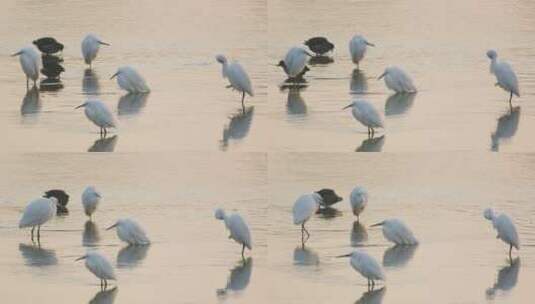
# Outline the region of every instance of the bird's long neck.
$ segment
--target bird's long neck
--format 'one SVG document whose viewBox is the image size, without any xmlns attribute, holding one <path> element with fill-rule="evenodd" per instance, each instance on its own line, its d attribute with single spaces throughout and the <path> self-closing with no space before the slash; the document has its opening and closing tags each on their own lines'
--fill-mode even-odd
<svg viewBox="0 0 535 304">
<path fill-rule="evenodd" d="M 495 71 L 495 67 L 497 63 L 497 59 L 496 58 L 492 58 L 491 61 L 490 67 L 490 71 L 493 75 Z"/>
</svg>

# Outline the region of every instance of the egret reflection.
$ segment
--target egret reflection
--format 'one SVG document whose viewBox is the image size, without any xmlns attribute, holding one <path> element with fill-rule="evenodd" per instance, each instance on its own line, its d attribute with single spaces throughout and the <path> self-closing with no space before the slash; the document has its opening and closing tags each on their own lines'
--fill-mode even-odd
<svg viewBox="0 0 535 304">
<path fill-rule="evenodd" d="M 38 245 L 33 244 L 31 245 L 21 243 L 19 246 L 19 250 L 24 260 L 26 265 L 34 267 L 43 267 L 55 265 L 59 262 L 57 258 L 54 250 L 45 249 Z"/>
<path fill-rule="evenodd" d="M 100 86 L 98 77 L 96 73 L 92 69 L 88 68 L 89 69 L 85 69 L 82 82 L 82 89 L 84 94 L 89 95 L 99 95 L 100 91 Z"/>
<path fill-rule="evenodd" d="M 385 139 L 385 135 L 381 135 L 383 136 L 370 138 L 365 139 L 362 143 L 355 151 L 358 152 L 381 152 L 384 144 Z"/>
<path fill-rule="evenodd" d="M 89 220 L 87 220 L 84 225 L 84 228 L 82 238 L 82 245 L 85 246 L 96 246 L 100 240 L 100 236 L 99 233 L 98 228 L 94 222 Z"/>
<path fill-rule="evenodd" d="M 114 303 L 118 290 L 119 289 L 115 286 L 114 288 L 106 290 L 99 291 L 89 302 L 89 304 L 109 304 Z"/>
<path fill-rule="evenodd" d="M 499 151 L 499 146 L 502 141 L 506 141 L 511 139 L 516 133 L 518 128 L 520 115 L 520 107 L 516 106 L 509 112 L 501 116 L 498 120 L 496 129 L 491 135 L 492 144 L 491 145 L 491 151 Z"/>
<path fill-rule="evenodd" d="M 498 291 L 506 292 L 512 289 L 516 286 L 518 280 L 518 276 L 520 268 L 520 257 L 513 259 L 510 264 L 505 266 L 498 271 L 498 275 L 496 283 L 485 292 L 489 298 L 493 298 L 496 294 L 497 290 Z"/>
<path fill-rule="evenodd" d="M 26 93 L 22 101 L 21 110 L 20 109 L 22 116 L 27 115 L 39 113 L 41 110 L 42 105 L 41 102 L 38 88 L 35 86 L 26 92 Z"/>
<path fill-rule="evenodd" d="M 249 284 L 252 272 L 253 263 L 253 259 L 249 256 L 248 258 L 240 262 L 231 270 L 225 287 L 217 290 L 217 295 L 225 295 L 228 291 L 239 292 L 245 290 Z"/>
<path fill-rule="evenodd" d="M 298 89 L 293 88 L 288 90 L 287 107 L 287 112 L 288 114 L 297 115 L 303 115 L 307 113 L 307 106 L 305 102 L 300 93 L 300 89 Z"/>
<path fill-rule="evenodd" d="M 354 69 L 352 73 L 352 75 L 350 85 L 350 90 L 351 94 L 364 94 L 367 92 L 368 88 L 366 76 L 363 71 L 362 71 L 358 69 Z"/>
<path fill-rule="evenodd" d="M 299 246 L 294 249 L 293 260 L 294 258 L 294 264 L 297 265 L 306 266 L 319 265 L 320 261 L 319 257 L 317 253 L 311 249 L 307 248 L 304 246 Z"/>
<path fill-rule="evenodd" d="M 401 115 L 405 113 L 412 107 L 416 94 L 417 93 L 398 93 L 392 95 L 388 97 L 385 103 L 385 116 Z"/>
<path fill-rule="evenodd" d="M 109 137 L 102 137 L 95 141 L 93 145 L 88 149 L 88 152 L 113 152 L 115 148 L 118 138 L 117 134 L 113 136 Z"/>
<path fill-rule="evenodd" d="M 251 125 L 253 117 L 254 111 L 254 106 L 245 107 L 245 111 L 239 111 L 229 117 L 230 121 L 223 129 L 223 138 L 221 141 L 221 148 L 223 149 L 227 148 L 230 140 L 238 141 L 244 139 L 248 135 Z"/>
<path fill-rule="evenodd" d="M 356 304 L 381 304 L 386 291 L 386 287 L 382 287 L 382 288 L 365 292 L 362 295 L 355 303 Z"/>
<path fill-rule="evenodd" d="M 140 265 L 147 255 L 150 245 L 140 246 L 130 245 L 125 247 L 120 250 L 117 256 L 117 268 L 133 268 Z"/>
<path fill-rule="evenodd" d="M 401 245 L 397 245 L 389 248 L 385 250 L 383 257 L 383 263 L 382 261 L 384 267 L 388 267 L 397 268 L 405 266 L 413 257 L 416 250 L 418 246 L 416 245 L 409 246 Z"/>
<path fill-rule="evenodd" d="M 147 93 L 129 93 L 119 98 L 118 106 L 118 115 L 129 115 L 138 114 L 141 110 L 146 105 L 149 94 Z"/>
<path fill-rule="evenodd" d="M 351 238 L 351 246 L 353 247 L 357 247 L 361 245 L 363 243 L 367 241 L 368 237 L 367 231 L 365 226 L 363 225 L 362 225 L 358 220 L 353 222 L 350 238 Z"/>
</svg>

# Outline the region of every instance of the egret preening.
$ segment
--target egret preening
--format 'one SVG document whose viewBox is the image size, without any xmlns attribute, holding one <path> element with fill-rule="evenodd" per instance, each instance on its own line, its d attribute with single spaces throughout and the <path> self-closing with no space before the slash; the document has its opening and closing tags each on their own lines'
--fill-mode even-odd
<svg viewBox="0 0 535 304">
<path fill-rule="evenodd" d="M 219 208 L 215 212 L 215 218 L 219 220 L 223 220 L 227 229 L 228 229 L 230 233 L 229 238 L 234 240 L 238 243 L 242 245 L 242 252 L 241 250 L 242 259 L 244 259 L 244 251 L 246 247 L 250 250 L 252 250 L 252 241 L 249 229 L 245 221 L 239 214 L 235 213 L 227 215 L 224 210 Z"/>
<path fill-rule="evenodd" d="M 27 205 L 19 222 L 19 228 L 32 227 L 31 234 L 31 240 L 34 241 L 34 231 L 35 227 L 38 227 L 37 234 L 37 239 L 39 243 L 40 237 L 40 230 L 41 226 L 53 218 L 56 213 L 58 201 L 54 196 L 50 198 L 39 198 L 32 201 Z"/>
<path fill-rule="evenodd" d="M 88 270 L 101 280 L 101 288 L 106 289 L 107 285 L 107 280 L 116 280 L 116 278 L 113 267 L 107 259 L 103 256 L 96 252 L 88 252 L 87 254 L 81 257 L 74 260 L 77 261 L 85 259 L 85 265 Z"/>
<path fill-rule="evenodd" d="M 96 36 L 93 34 L 89 34 L 85 36 L 85 37 L 82 41 L 81 46 L 82 54 L 84 58 L 85 63 L 90 65 L 90 69 L 92 66 L 92 62 L 96 57 L 98 53 L 100 46 L 100 45 L 104 45 L 109 46 L 109 44 L 102 41 Z"/>
<path fill-rule="evenodd" d="M 365 188 L 358 186 L 354 188 L 350 194 L 350 204 L 352 211 L 355 216 L 357 216 L 357 222 L 359 221 L 359 217 L 360 215 L 364 210 L 368 202 L 368 194 Z"/>
<path fill-rule="evenodd" d="M 338 256 L 339 257 L 350 257 L 350 263 L 352 267 L 364 277 L 368 279 L 368 288 L 373 289 L 375 285 L 375 280 L 380 280 L 384 281 L 385 277 L 383 269 L 379 263 L 371 256 L 365 252 L 360 250 L 356 250 L 349 254 Z"/>
<path fill-rule="evenodd" d="M 279 62 L 278 66 L 282 67 L 285 72 L 288 76 L 290 81 L 295 81 L 303 79 L 303 75 L 310 69 L 306 66 L 308 58 L 312 56 L 305 49 L 298 47 L 292 47 L 287 53 L 284 60 Z"/>
<path fill-rule="evenodd" d="M 87 118 L 100 128 L 100 134 L 106 136 L 107 132 L 107 128 L 115 128 L 116 126 L 115 120 L 111 112 L 107 106 L 103 102 L 96 100 L 90 100 L 74 108 L 76 109 L 84 107 L 84 112 Z"/>
<path fill-rule="evenodd" d="M 305 41 L 304 44 L 317 56 L 323 56 L 324 54 L 329 52 L 333 50 L 335 46 L 324 37 L 314 37 Z"/>
<path fill-rule="evenodd" d="M 42 53 L 47 54 L 53 54 L 61 51 L 64 49 L 64 45 L 58 42 L 55 38 L 51 37 L 44 37 L 33 41 L 33 43 Z"/>
<path fill-rule="evenodd" d="M 88 186 L 84 191 L 81 198 L 85 214 L 90 217 L 91 220 L 92 218 L 92 214 L 96 211 L 97 207 L 100 202 L 102 195 L 92 186 Z"/>
<path fill-rule="evenodd" d="M 68 213 L 68 209 L 66 207 L 68 203 L 69 199 L 69 195 L 64 191 L 62 190 L 55 189 L 45 192 L 45 193 L 43 197 L 48 198 L 54 197 L 58 200 L 57 207 L 57 215 L 63 214 L 67 214 Z"/>
<path fill-rule="evenodd" d="M 378 77 L 378 80 L 384 78 L 385 85 L 391 90 L 395 91 L 397 93 L 416 93 L 417 90 L 413 83 L 411 78 L 405 71 L 398 67 L 392 66 L 386 68 L 383 74 Z"/>
<path fill-rule="evenodd" d="M 245 113 L 244 99 L 246 92 L 250 97 L 254 96 L 253 90 L 251 84 L 249 77 L 244 68 L 236 61 L 229 63 L 227 59 L 224 55 L 217 55 L 216 58 L 217 61 L 222 64 L 222 72 L 223 78 L 228 78 L 231 87 L 242 94 L 242 100 L 241 98 L 243 112 Z"/>
<path fill-rule="evenodd" d="M 114 224 L 106 229 L 107 230 L 111 229 L 116 228 L 117 235 L 119 239 L 131 245 L 146 245 L 150 244 L 150 241 L 146 234 L 143 228 L 135 221 L 131 219 L 125 218 L 127 219 L 120 219 Z"/>
<path fill-rule="evenodd" d="M 117 77 L 117 82 L 120 87 L 121 88 L 131 93 L 146 93 L 150 92 L 150 90 L 144 79 L 133 67 L 129 66 L 122 66 L 118 70 L 110 79 Z"/>
<path fill-rule="evenodd" d="M 350 40 L 349 45 L 349 49 L 352 60 L 357 66 L 357 70 L 359 67 L 359 63 L 364 57 L 366 53 L 367 47 L 370 46 L 374 47 L 375 45 L 374 44 L 367 41 L 363 36 L 359 35 L 356 35 Z"/>
<path fill-rule="evenodd" d="M 368 128 L 368 136 L 373 137 L 375 132 L 375 128 L 383 128 L 383 122 L 382 118 L 379 113 L 372 104 L 364 100 L 357 100 L 342 109 L 352 108 L 352 114 L 354 118 Z"/>
<path fill-rule="evenodd" d="M 293 221 L 295 225 L 301 225 L 302 239 L 302 245 L 306 242 L 310 236 L 310 234 L 305 227 L 305 223 L 319 210 L 322 199 L 321 195 L 317 193 L 308 193 L 300 196 L 295 202 L 293 208 Z M 306 238 L 305 240 L 304 234 L 306 234 Z"/>
<path fill-rule="evenodd" d="M 29 79 L 32 79 L 35 87 L 36 82 L 39 77 L 40 65 L 41 65 L 40 61 L 40 57 L 36 50 L 32 47 L 25 47 L 18 52 L 13 54 L 12 56 L 20 56 L 20 63 L 24 73 L 25 73 L 27 82 L 26 83 L 28 89 L 29 87 Z"/>
<path fill-rule="evenodd" d="M 509 256 L 511 260 L 512 247 L 513 247 L 519 250 L 520 243 L 516 228 L 511 218 L 507 215 L 503 213 L 498 215 L 497 216 L 492 208 L 488 208 L 484 210 L 484 217 L 488 220 L 492 222 L 494 228 L 497 232 L 497 238 L 509 245 Z"/>
<path fill-rule="evenodd" d="M 487 50 L 487 56 L 491 61 L 490 68 L 490 72 L 495 75 L 497 81 L 495 85 L 500 87 L 506 91 L 510 93 L 509 102 L 512 110 L 512 100 L 513 94 L 519 97 L 520 95 L 517 77 L 512 67 L 508 62 L 496 59 L 498 56 L 496 50 Z"/>
<path fill-rule="evenodd" d="M 392 242 L 397 245 L 417 245 L 418 243 L 412 232 L 406 224 L 402 221 L 398 219 L 388 219 L 378 223 L 371 226 L 382 226 L 382 231 L 384 236 L 388 241 Z"/>
</svg>

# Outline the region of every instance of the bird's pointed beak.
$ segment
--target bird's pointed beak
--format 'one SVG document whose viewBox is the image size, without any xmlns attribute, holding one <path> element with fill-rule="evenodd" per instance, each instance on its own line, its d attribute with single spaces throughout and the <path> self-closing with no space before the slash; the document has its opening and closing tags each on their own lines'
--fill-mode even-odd
<svg viewBox="0 0 535 304">
<path fill-rule="evenodd" d="M 106 229 L 106 230 L 110 230 L 116 227 L 117 225 L 117 223 L 116 223 L 111 226 L 107 228 Z"/>
<path fill-rule="evenodd" d="M 336 258 L 350 257 L 352 254 L 350 253 L 348 254 L 347 254 L 336 256 Z"/>
<path fill-rule="evenodd" d="M 19 51 L 11 55 L 11 57 L 14 57 L 19 55 L 23 52 L 21 51 Z"/>
<path fill-rule="evenodd" d="M 386 72 L 382 74 L 377 78 L 377 80 L 381 80 L 386 74 Z"/>
<path fill-rule="evenodd" d="M 103 45 L 110 46 L 110 44 L 102 41 L 98 41 L 99 44 Z"/>
<path fill-rule="evenodd" d="M 74 108 L 76 109 L 86 106 L 86 103 L 84 103 L 80 105 Z"/>
<path fill-rule="evenodd" d="M 369 227 L 374 227 L 383 225 L 384 223 L 385 222 L 381 222 L 374 224 Z"/>
<path fill-rule="evenodd" d="M 341 109 L 344 110 L 348 108 L 352 107 L 353 104 L 350 104 Z"/>
<path fill-rule="evenodd" d="M 119 73 L 120 72 L 117 72 L 111 76 L 110 80 L 116 77 Z"/>
<path fill-rule="evenodd" d="M 310 57 L 313 57 L 313 55 L 307 51 L 305 49 L 305 54 Z"/>
<path fill-rule="evenodd" d="M 375 47 L 375 44 L 368 42 L 366 42 L 367 45 L 373 47 Z"/>
<path fill-rule="evenodd" d="M 82 260 L 86 258 L 86 256 L 83 256 L 78 258 L 74 261 L 77 261 Z"/>
</svg>

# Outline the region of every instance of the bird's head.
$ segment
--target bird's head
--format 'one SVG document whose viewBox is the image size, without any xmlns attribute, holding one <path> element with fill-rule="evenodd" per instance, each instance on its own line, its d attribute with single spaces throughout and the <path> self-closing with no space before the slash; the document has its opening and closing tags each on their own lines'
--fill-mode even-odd
<svg viewBox="0 0 535 304">
<path fill-rule="evenodd" d="M 483 213 L 484 218 L 486 218 L 486 219 L 491 221 L 495 218 L 495 214 L 493 209 L 491 208 L 486 208 Z"/>
<path fill-rule="evenodd" d="M 377 79 L 379 80 L 386 76 L 387 75 L 392 71 L 392 67 L 388 67 L 384 70 L 383 74 L 380 75 Z"/>
<path fill-rule="evenodd" d="M 495 50 L 491 49 L 492 50 L 488 50 L 486 54 L 489 59 L 493 60 L 497 58 L 497 52 Z"/>
<path fill-rule="evenodd" d="M 222 64 L 226 64 L 227 63 L 227 59 L 224 55 L 220 54 L 219 54 L 215 56 L 216 60 L 216 61 Z"/>
<path fill-rule="evenodd" d="M 354 100 L 353 102 L 352 102 L 343 108 L 341 109 L 344 110 L 350 108 L 352 108 L 355 104 Z"/>
<path fill-rule="evenodd" d="M 86 259 L 88 256 L 89 255 L 85 255 L 80 257 L 76 259 L 74 260 L 77 261 L 78 261 Z"/>
<path fill-rule="evenodd" d="M 336 258 L 340 258 L 351 257 L 355 254 L 356 254 L 356 251 L 350 253 L 337 256 L 336 257 Z"/>
<path fill-rule="evenodd" d="M 21 49 L 17 52 L 11 55 L 11 57 L 15 57 L 29 52 L 30 47 L 25 47 Z"/>
<path fill-rule="evenodd" d="M 82 108 L 82 107 L 86 107 L 88 103 L 86 102 L 80 105 L 75 107 L 75 109 Z"/>
<path fill-rule="evenodd" d="M 226 215 L 224 210 L 220 208 L 219 208 L 215 210 L 215 218 L 219 220 L 224 220 L 226 216 Z"/>
<path fill-rule="evenodd" d="M 325 206 L 329 206 L 343 200 L 343 198 L 337 195 L 334 190 L 330 189 L 322 189 L 316 192 L 316 193 L 320 195 L 322 199 L 322 201 L 321 205 Z"/>
<path fill-rule="evenodd" d="M 381 226 L 384 225 L 385 221 L 383 221 L 378 223 L 377 223 L 370 226 L 371 227 Z"/>
<path fill-rule="evenodd" d="M 276 66 L 282 67 L 285 68 L 286 66 L 285 62 L 282 60 L 280 61 L 279 62 Z"/>
</svg>

